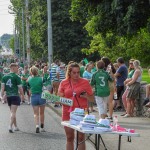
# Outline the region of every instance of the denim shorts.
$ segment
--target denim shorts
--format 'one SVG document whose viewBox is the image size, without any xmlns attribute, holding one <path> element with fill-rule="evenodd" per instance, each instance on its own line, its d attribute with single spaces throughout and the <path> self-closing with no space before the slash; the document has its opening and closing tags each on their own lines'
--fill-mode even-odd
<svg viewBox="0 0 150 150">
<path fill-rule="evenodd" d="M 36 106 L 45 105 L 46 103 L 46 99 L 41 98 L 41 95 L 43 94 L 32 94 L 31 97 L 31 102 L 32 106 Z"/>
</svg>

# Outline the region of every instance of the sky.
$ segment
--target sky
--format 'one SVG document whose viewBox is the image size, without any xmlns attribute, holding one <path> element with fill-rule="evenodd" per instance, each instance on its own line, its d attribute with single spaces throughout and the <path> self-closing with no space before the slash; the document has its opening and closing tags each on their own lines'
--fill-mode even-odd
<svg viewBox="0 0 150 150">
<path fill-rule="evenodd" d="M 11 34 L 13 34 L 13 27 L 14 19 L 14 15 L 8 13 L 8 6 L 11 5 L 10 0 L 0 0 L 0 36 L 1 36 L 6 33 Z"/>
</svg>

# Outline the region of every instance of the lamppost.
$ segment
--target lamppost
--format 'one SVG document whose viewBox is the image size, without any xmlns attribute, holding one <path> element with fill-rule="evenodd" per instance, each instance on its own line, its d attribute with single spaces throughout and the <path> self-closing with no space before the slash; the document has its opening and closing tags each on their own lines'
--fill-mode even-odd
<svg viewBox="0 0 150 150">
<path fill-rule="evenodd" d="M 25 9 L 26 7 L 26 36 L 27 50 L 27 61 L 29 66 L 30 64 L 30 25 L 29 21 L 30 17 L 29 16 L 29 12 L 28 8 L 29 2 L 30 1 L 26 0 Z"/>
<path fill-rule="evenodd" d="M 19 58 L 20 48 L 20 38 L 19 40 L 20 36 L 19 38 L 20 31 L 18 30 L 20 30 L 19 25 L 19 21 L 17 21 L 17 24 L 14 20 L 14 52 L 16 57 Z M 13 11 L 12 12 L 8 11 L 9 14 L 17 14 L 18 19 L 20 16 L 20 10 L 17 10 L 12 7 L 13 6 L 8 6 L 9 10 Z"/>
<path fill-rule="evenodd" d="M 52 19 L 51 15 L 52 17 L 51 12 L 51 0 L 47 0 L 47 6 L 48 20 L 48 56 L 49 68 L 50 70 L 53 59 L 53 55 L 52 42 L 52 23 L 51 19 L 52 21 L 51 17 Z"/>
</svg>

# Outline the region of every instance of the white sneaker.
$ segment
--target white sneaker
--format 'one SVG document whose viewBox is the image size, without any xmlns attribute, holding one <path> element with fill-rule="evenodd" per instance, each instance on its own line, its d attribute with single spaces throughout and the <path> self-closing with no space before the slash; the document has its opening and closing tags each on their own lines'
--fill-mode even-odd
<svg viewBox="0 0 150 150">
<path fill-rule="evenodd" d="M 46 132 L 44 128 L 41 128 L 40 131 L 42 132 Z"/>
<path fill-rule="evenodd" d="M 14 131 L 20 131 L 18 127 L 16 127 L 15 126 Z"/>
<path fill-rule="evenodd" d="M 30 102 L 28 102 L 28 105 L 30 105 Z"/>
</svg>

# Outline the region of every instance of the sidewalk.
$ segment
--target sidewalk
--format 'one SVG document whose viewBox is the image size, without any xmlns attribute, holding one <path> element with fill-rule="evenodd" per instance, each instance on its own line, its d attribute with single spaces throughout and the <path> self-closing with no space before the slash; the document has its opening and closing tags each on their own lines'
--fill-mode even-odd
<svg viewBox="0 0 150 150">
<path fill-rule="evenodd" d="M 132 142 L 127 142 L 127 137 L 122 137 L 121 150 L 149 150 L 150 148 L 150 118 L 138 117 L 134 117 L 124 118 L 120 116 L 123 112 L 113 112 L 115 113 L 113 114 L 118 116 L 119 124 L 120 125 L 123 127 L 131 129 L 135 129 L 135 133 L 136 132 L 140 134 L 140 137 L 134 137 L 132 138 Z M 107 135 L 102 135 L 102 137 L 106 145 L 107 149 L 108 150 L 117 150 L 118 143 L 118 136 L 114 135 L 110 135 L 106 134 Z M 61 107 L 54 107 L 54 104 L 50 103 L 49 102 L 48 107 L 51 109 L 60 116 L 61 116 Z M 97 120 L 98 120 L 99 117 L 98 112 L 98 111 L 92 113 L 90 113 L 96 116 Z M 96 109 L 98 108 L 94 107 L 95 110 L 98 110 Z M 86 149 L 88 150 L 88 148 Z"/>
</svg>

